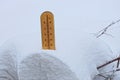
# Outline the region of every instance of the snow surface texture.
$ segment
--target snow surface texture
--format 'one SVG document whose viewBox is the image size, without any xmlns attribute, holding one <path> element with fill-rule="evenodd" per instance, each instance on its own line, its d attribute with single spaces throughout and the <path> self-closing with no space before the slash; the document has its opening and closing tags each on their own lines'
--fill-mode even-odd
<svg viewBox="0 0 120 80">
<path fill-rule="evenodd" d="M 77 40 L 78 36 L 74 36 L 74 34 L 78 35 L 77 34 L 79 33 L 73 33 L 70 32 L 63 35 L 61 34 L 57 34 L 57 36 L 59 36 L 56 41 L 57 43 L 56 48 L 57 46 L 57 50 L 53 51 L 42 50 L 40 46 L 41 45 L 40 41 L 40 35 L 32 34 L 26 36 L 22 36 L 18 38 L 14 38 L 6 43 L 5 44 L 5 48 L 0 50 L 4 52 L 6 51 L 12 55 L 14 54 L 17 59 L 15 60 L 17 64 L 17 69 L 16 76 L 18 72 L 18 75 L 20 80 L 77 80 L 77 78 L 80 80 L 93 80 L 93 79 L 99 72 L 96 67 L 112 59 L 112 52 L 108 46 L 102 41 L 101 40 L 89 35 L 84 35 L 86 37 L 82 37 L 84 36 L 82 35 L 79 35 L 79 40 L 78 38 Z M 11 52 L 11 53 L 7 50 L 10 50 L 14 52 Z M 14 56 L 10 56 L 13 57 L 14 59 Z M 69 68 L 70 66 L 70 70 Z"/>
<path fill-rule="evenodd" d="M 18 75 L 16 69 L 18 68 L 13 66 L 15 65 L 12 58 L 13 57 L 9 54 L 10 50 L 9 52 L 8 50 L 8 54 L 1 56 L 3 60 L 1 60 L 1 64 L 2 63 L 0 67 L 0 80 L 74 80 L 78 80 L 74 73 L 70 70 L 68 66 L 67 66 L 59 60 L 49 55 L 44 53 L 45 54 L 37 53 L 39 54 L 34 53 L 32 53 L 34 54 L 27 57 L 27 58 L 20 62 L 22 63 L 17 67 L 19 67 L 18 70 L 19 71 Z M 4 51 L 3 54 L 5 53 Z M 19 76 L 19 79 L 18 78 Z"/>
<path fill-rule="evenodd" d="M 20 57 L 20 53 L 19 48 L 17 47 L 21 45 L 16 45 L 15 42 L 13 44 L 10 40 L 10 42 L 4 43 L 6 44 L 2 46 L 0 50 L 1 51 L 0 54 L 0 80 L 78 80 L 78 79 L 75 74 L 75 73 L 70 70 L 68 66 L 63 63 L 63 62 L 56 58 L 49 55 L 50 54 L 39 52 L 41 53 L 31 53 L 27 55 L 24 55 L 24 59 L 23 56 L 21 55 Z M 20 58 L 21 56 L 23 57 L 21 58 Z"/>
<path fill-rule="evenodd" d="M 0 80 L 18 80 L 17 68 L 16 63 L 16 59 L 14 54 L 16 54 L 14 49 L 10 48 L 11 49 L 5 49 L 4 51 L 3 47 L 0 47 Z"/>
<path fill-rule="evenodd" d="M 19 76 L 20 80 L 78 80 L 74 73 L 63 63 L 59 60 L 53 57 L 48 55 L 49 54 L 41 53 L 43 54 L 37 53 L 39 54 L 34 53 L 34 54 L 29 56 L 21 62 L 22 63 L 18 66 L 20 66 L 19 70 L 20 68 Z"/>
</svg>

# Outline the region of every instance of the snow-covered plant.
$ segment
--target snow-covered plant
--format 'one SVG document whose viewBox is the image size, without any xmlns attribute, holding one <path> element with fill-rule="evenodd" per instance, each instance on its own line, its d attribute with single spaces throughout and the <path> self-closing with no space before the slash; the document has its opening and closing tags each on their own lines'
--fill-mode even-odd
<svg viewBox="0 0 120 80">
<path fill-rule="evenodd" d="M 120 67 L 119 69 L 120 61 L 120 56 L 116 58 L 106 62 L 106 63 L 103 64 L 97 67 L 97 68 L 99 72 L 100 73 L 96 75 L 94 79 L 95 80 L 119 80 L 120 78 L 120 77 L 116 79 L 116 76 L 119 76 L 120 72 Z M 118 20 L 116 21 L 111 23 L 107 26 L 101 30 L 96 34 L 96 38 L 100 38 L 102 35 L 106 35 L 113 36 L 107 33 L 108 29 L 114 25 L 115 24 L 119 22 L 120 22 L 120 20 Z M 110 67 L 111 65 L 111 69 Z"/>
</svg>

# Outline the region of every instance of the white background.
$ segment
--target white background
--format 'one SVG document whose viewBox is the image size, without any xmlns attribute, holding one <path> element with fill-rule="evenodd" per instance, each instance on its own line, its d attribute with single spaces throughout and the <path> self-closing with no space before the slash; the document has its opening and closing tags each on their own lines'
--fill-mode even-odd
<svg viewBox="0 0 120 80">
<path fill-rule="evenodd" d="M 118 0 L 49 0 L 51 1 L 47 0 L 0 0 L 0 44 L 1 44 L 6 40 L 12 37 L 13 36 L 17 36 L 20 34 L 22 34 L 34 32 L 39 32 L 40 34 L 40 22 L 39 17 L 43 11 L 50 11 L 54 14 L 55 18 L 55 27 L 56 33 L 60 31 L 61 31 L 60 34 L 65 34 L 64 32 L 66 31 L 67 33 L 67 31 L 72 33 L 73 31 L 82 32 L 80 31 L 85 31 L 89 33 L 94 33 L 101 29 L 113 21 L 120 19 L 120 1 Z M 120 29 L 120 27 L 116 28 L 119 29 Z M 58 37 L 57 34 L 56 36 Z"/>
</svg>

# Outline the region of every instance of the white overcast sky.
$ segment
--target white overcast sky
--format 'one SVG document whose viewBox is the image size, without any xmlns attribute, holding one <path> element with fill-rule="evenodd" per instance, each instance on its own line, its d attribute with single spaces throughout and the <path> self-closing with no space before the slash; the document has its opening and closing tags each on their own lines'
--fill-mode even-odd
<svg viewBox="0 0 120 80">
<path fill-rule="evenodd" d="M 55 20 L 55 27 L 56 33 L 62 31 L 60 32 L 64 31 L 73 33 L 73 31 L 77 31 L 79 32 L 83 30 L 87 32 L 95 32 L 103 27 L 116 20 L 120 18 L 120 0 L 0 0 L 0 43 L 1 45 L 4 41 L 13 36 L 17 36 L 20 34 L 22 34 L 34 32 L 40 32 L 40 22 L 39 17 L 42 12 L 46 11 L 50 11 L 54 14 Z M 60 34 L 65 34 L 64 32 Z"/>
</svg>

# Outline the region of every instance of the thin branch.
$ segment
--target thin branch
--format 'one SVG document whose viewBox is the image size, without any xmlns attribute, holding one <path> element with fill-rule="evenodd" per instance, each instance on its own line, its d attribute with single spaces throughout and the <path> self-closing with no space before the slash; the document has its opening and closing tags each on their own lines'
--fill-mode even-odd
<svg viewBox="0 0 120 80">
<path fill-rule="evenodd" d="M 107 30 L 112 26 L 117 23 L 120 22 L 120 19 L 116 21 L 111 23 L 107 26 L 98 32 L 97 36 L 96 37 L 98 38 L 104 34 L 106 34 Z"/>
<path fill-rule="evenodd" d="M 100 76 L 106 79 L 108 77 L 106 77 L 101 74 L 97 74 Z"/>
<path fill-rule="evenodd" d="M 110 61 L 108 61 L 108 62 L 103 64 L 103 65 L 98 66 L 97 69 L 99 69 L 107 65 L 112 63 L 113 62 L 118 61 L 116 60 L 120 60 L 120 57 L 118 57 Z"/>
<path fill-rule="evenodd" d="M 97 75 L 102 77 L 106 79 L 104 80 L 108 80 L 108 78 L 111 80 L 112 80 L 113 76 L 114 78 L 114 73 L 118 71 L 120 71 L 119 67 L 118 69 L 106 72 L 97 74 Z M 105 76 L 106 73 L 110 73 L 111 72 L 113 73 L 111 75 Z"/>
<path fill-rule="evenodd" d="M 101 75 L 109 73 L 114 72 L 120 71 L 120 68 L 117 69 L 109 71 L 105 72 L 103 72 L 96 75 Z"/>
<path fill-rule="evenodd" d="M 117 65 L 117 69 L 119 67 L 120 59 L 118 59 Z"/>
<path fill-rule="evenodd" d="M 116 71 L 120 71 L 120 69 L 116 69 Z"/>
</svg>

